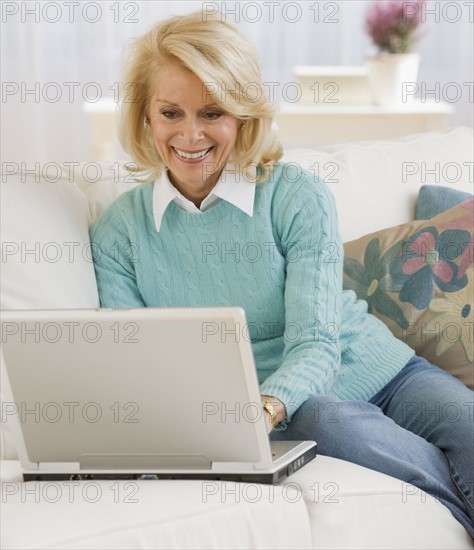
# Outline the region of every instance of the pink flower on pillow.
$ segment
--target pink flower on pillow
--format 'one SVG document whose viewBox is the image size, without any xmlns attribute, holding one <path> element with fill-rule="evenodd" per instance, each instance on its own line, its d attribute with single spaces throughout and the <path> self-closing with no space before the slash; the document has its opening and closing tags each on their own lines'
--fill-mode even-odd
<svg viewBox="0 0 474 550">
<path fill-rule="evenodd" d="M 467 283 L 466 275 L 459 276 L 459 268 L 456 264 L 457 259 L 463 255 L 471 237 L 469 231 L 456 229 L 448 229 L 439 233 L 437 227 L 431 226 L 422 228 L 413 234 L 405 244 L 402 255 L 396 258 L 390 266 L 390 273 L 393 281 L 397 284 L 402 285 L 399 295 L 400 302 L 409 302 L 420 310 L 426 308 L 432 299 L 434 290 L 433 283 L 444 292 L 455 292 L 465 287 Z"/>
<path fill-rule="evenodd" d="M 430 232 L 426 231 L 422 233 L 409 245 L 408 250 L 416 255 L 403 263 L 402 268 L 403 275 L 412 275 L 425 267 L 430 266 L 432 271 L 439 279 L 445 283 L 449 283 L 453 277 L 454 272 L 452 266 L 446 261 L 441 258 L 437 249 L 437 243 L 435 235 Z"/>
</svg>

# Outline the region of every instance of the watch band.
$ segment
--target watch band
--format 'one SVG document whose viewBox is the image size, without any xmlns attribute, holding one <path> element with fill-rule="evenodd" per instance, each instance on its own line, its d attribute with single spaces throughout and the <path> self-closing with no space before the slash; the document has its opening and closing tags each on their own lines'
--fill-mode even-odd
<svg viewBox="0 0 474 550">
<path fill-rule="evenodd" d="M 269 413 L 271 421 L 272 428 L 274 428 L 277 423 L 277 415 L 275 411 L 271 402 L 264 398 L 262 404 L 263 409 L 267 412 Z"/>
</svg>

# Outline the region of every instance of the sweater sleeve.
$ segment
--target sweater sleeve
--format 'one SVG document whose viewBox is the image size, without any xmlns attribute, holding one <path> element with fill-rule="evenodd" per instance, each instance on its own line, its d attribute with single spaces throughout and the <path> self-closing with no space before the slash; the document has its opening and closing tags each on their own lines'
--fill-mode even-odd
<svg viewBox="0 0 474 550">
<path fill-rule="evenodd" d="M 120 211 L 119 205 L 115 203 L 99 218 L 91 228 L 90 233 L 94 265 L 100 300 L 101 307 L 123 308 L 146 307 L 137 285 L 135 268 L 138 261 L 138 244 L 130 238 L 128 227 Z"/>
<path fill-rule="evenodd" d="M 260 388 L 262 394 L 276 396 L 287 408 L 287 419 L 290 420 L 295 411 L 312 395 L 328 394 L 339 372 L 341 361 L 341 347 L 339 339 L 339 332 L 342 315 L 342 278 L 343 248 L 339 235 L 334 198 L 324 182 L 305 170 L 299 182 L 289 183 L 282 177 L 275 192 L 273 222 L 275 232 L 281 242 L 281 252 L 285 258 L 286 274 L 284 297 L 285 309 L 285 343 L 282 365 L 264 381 Z"/>
</svg>

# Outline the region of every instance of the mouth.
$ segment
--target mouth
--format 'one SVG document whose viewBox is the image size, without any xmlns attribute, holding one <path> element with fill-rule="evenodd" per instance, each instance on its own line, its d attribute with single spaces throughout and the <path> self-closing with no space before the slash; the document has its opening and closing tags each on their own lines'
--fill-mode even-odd
<svg viewBox="0 0 474 550">
<path fill-rule="evenodd" d="M 210 152 L 214 147 L 214 146 L 209 147 L 209 148 L 198 151 L 188 152 L 190 151 L 184 151 L 171 146 L 171 148 L 178 158 L 183 161 L 188 162 L 194 163 L 195 162 L 199 162 L 206 158 Z"/>
</svg>

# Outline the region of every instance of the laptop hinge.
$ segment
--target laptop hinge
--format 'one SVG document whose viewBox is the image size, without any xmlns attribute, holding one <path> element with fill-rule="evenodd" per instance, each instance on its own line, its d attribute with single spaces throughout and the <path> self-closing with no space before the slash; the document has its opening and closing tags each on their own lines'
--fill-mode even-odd
<svg viewBox="0 0 474 550">
<path fill-rule="evenodd" d="M 49 471 L 66 472 L 80 472 L 80 464 L 77 462 L 39 462 L 39 470 Z"/>
<path fill-rule="evenodd" d="M 223 473 L 228 472 L 232 473 L 244 471 L 255 471 L 254 462 L 230 462 L 232 461 L 220 462 L 216 461 L 212 462 L 212 466 L 211 470 L 221 472 Z"/>
</svg>

